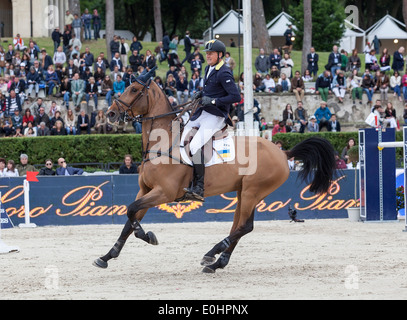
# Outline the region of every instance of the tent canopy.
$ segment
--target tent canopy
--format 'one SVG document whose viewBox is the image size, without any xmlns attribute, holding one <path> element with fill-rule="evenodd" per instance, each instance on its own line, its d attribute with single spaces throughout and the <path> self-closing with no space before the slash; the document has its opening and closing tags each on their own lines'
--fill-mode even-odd
<svg viewBox="0 0 407 320">
<path fill-rule="evenodd" d="M 268 33 L 270 37 L 279 36 L 283 36 L 284 32 L 288 29 L 288 25 L 292 24 L 290 19 L 294 19 L 291 16 L 283 11 L 271 21 L 267 24 Z M 294 33 L 295 27 L 293 24 L 293 35 Z"/>
<path fill-rule="evenodd" d="M 373 39 L 375 35 L 380 39 L 407 39 L 407 32 L 405 31 L 406 25 L 391 16 L 387 14 L 387 15 L 380 20 L 368 29 L 366 30 L 369 40 Z"/>
<path fill-rule="evenodd" d="M 239 22 L 240 24 L 240 32 L 243 33 L 243 25 L 242 16 L 239 17 L 238 13 L 234 10 L 230 10 L 230 11 L 217 21 L 213 26 L 213 34 L 224 35 L 238 35 L 239 31 Z M 204 39 L 209 39 L 211 31 L 211 28 L 209 28 L 203 33 Z"/>
</svg>

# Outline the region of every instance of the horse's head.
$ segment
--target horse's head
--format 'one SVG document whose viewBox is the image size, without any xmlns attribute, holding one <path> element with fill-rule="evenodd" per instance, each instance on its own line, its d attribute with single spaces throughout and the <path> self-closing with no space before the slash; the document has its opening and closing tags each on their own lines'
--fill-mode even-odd
<svg viewBox="0 0 407 320">
<path fill-rule="evenodd" d="M 113 123 L 117 121 L 122 117 L 126 116 L 132 118 L 133 118 L 147 114 L 149 110 L 148 91 L 151 80 L 151 76 L 156 68 L 156 67 L 149 72 L 141 75 L 140 75 L 133 84 L 131 84 L 119 98 L 114 100 L 113 104 L 111 105 L 106 114 L 109 121 Z"/>
</svg>

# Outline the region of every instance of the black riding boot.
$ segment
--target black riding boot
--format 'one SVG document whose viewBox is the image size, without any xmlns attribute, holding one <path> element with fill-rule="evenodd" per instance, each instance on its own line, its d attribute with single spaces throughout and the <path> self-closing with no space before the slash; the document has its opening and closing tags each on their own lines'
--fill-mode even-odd
<svg viewBox="0 0 407 320">
<path fill-rule="evenodd" d="M 194 180 L 190 188 L 185 188 L 186 194 L 187 199 L 191 200 L 195 200 L 199 201 L 204 202 L 204 184 L 205 166 L 203 156 L 203 152 L 199 151 L 194 155 L 193 160 L 194 176 Z"/>
</svg>

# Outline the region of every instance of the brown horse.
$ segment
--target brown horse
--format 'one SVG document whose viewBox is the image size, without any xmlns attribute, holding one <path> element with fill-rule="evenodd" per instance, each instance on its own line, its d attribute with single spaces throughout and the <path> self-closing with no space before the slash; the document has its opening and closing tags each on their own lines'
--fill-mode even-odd
<svg viewBox="0 0 407 320">
<path fill-rule="evenodd" d="M 217 268 L 224 268 L 228 263 L 231 255 L 240 238 L 253 230 L 254 213 L 256 205 L 285 182 L 289 175 L 288 158 L 294 157 L 303 160 L 303 167 L 300 176 L 302 180 L 311 181 L 310 191 L 317 193 L 327 192 L 334 177 L 335 167 L 334 149 L 328 141 L 320 138 L 311 138 L 300 143 L 291 150 L 286 152 L 281 151 L 276 145 L 265 139 L 257 137 L 235 137 L 236 151 L 236 158 L 234 162 L 215 165 L 207 168 L 205 178 L 205 197 L 236 191 L 238 200 L 233 223 L 229 236 L 214 246 L 209 252 L 205 254 L 201 263 L 204 267 L 203 272 L 215 272 Z M 176 202 L 183 198 L 185 193 L 184 188 L 188 186 L 193 178 L 193 168 L 179 161 L 179 148 L 180 132 L 173 129 L 177 127 L 176 112 L 171 106 L 164 92 L 146 76 L 138 78 L 108 110 L 107 115 L 111 122 L 117 121 L 120 117 L 135 118 L 140 115 L 142 120 L 143 163 L 140 167 L 139 182 L 140 190 L 135 201 L 128 206 L 128 220 L 118 240 L 106 255 L 95 260 L 93 265 L 107 269 L 109 259 L 118 257 L 128 237 L 134 232 L 136 237 L 154 245 L 159 244 L 153 232 L 144 232 L 140 224 L 148 209 L 164 203 Z M 217 253 L 221 256 L 216 260 Z"/>
</svg>

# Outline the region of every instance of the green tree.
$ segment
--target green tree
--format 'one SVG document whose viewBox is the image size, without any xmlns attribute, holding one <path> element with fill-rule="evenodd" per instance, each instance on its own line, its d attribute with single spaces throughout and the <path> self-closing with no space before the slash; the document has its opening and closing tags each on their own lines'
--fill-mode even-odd
<svg viewBox="0 0 407 320">
<path fill-rule="evenodd" d="M 346 17 L 344 9 L 340 2 L 329 0 L 319 0 L 317 1 L 313 1 L 312 6 L 312 26 L 313 40 L 312 38 L 313 45 L 317 51 L 331 51 L 333 45 L 338 44 L 343 35 L 345 30 L 344 21 L 345 17 Z M 304 36 L 304 7 L 303 0 L 302 0 L 298 6 L 289 6 L 289 12 L 293 19 L 292 23 L 296 26 L 295 35 L 296 39 L 295 44 L 296 49 L 301 49 Z"/>
</svg>

